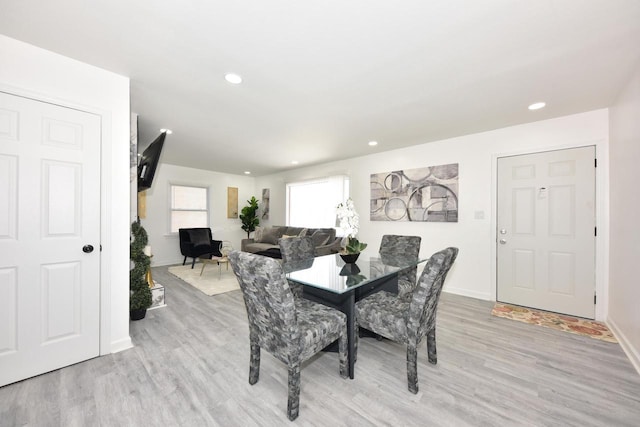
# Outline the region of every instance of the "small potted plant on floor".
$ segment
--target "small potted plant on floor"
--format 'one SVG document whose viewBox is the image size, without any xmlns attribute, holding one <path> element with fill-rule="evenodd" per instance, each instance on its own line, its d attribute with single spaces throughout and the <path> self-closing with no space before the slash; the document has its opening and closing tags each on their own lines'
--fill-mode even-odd
<svg viewBox="0 0 640 427">
<path fill-rule="evenodd" d="M 242 208 L 241 213 L 239 217 L 242 222 L 242 229 L 247 232 L 247 238 L 250 238 L 250 233 L 254 231 L 259 224 L 259 219 L 257 216 L 258 205 L 258 201 L 253 195 L 252 198 L 246 202 L 250 204 Z"/>
<path fill-rule="evenodd" d="M 133 222 L 131 227 L 133 236 L 133 239 L 130 245 L 130 259 L 134 262 L 134 267 L 130 271 L 130 316 L 131 320 L 139 320 L 145 317 L 147 308 L 151 306 L 152 302 L 152 293 L 146 280 L 146 274 L 150 266 L 150 257 L 144 253 L 144 249 L 148 241 L 148 236 L 145 229 L 141 225 L 139 220 Z"/>
</svg>

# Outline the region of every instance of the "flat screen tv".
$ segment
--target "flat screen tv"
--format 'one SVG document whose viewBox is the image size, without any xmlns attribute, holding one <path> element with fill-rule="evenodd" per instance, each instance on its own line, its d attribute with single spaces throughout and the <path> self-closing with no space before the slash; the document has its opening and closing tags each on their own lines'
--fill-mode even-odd
<svg viewBox="0 0 640 427">
<path fill-rule="evenodd" d="M 146 190 L 151 187 L 156 170 L 159 163 L 161 154 L 165 139 L 167 133 L 163 132 L 144 150 L 138 164 L 138 192 Z"/>
</svg>

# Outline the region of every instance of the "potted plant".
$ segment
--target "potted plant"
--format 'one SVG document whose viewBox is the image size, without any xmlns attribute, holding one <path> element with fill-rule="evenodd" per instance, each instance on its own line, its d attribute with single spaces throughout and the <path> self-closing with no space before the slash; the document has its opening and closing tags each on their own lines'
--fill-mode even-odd
<svg viewBox="0 0 640 427">
<path fill-rule="evenodd" d="M 355 209 L 353 201 L 350 197 L 346 202 L 338 204 L 337 209 L 337 217 L 339 222 L 339 226 L 345 234 L 344 244 L 340 252 L 342 259 L 347 263 L 354 263 L 357 259 L 361 251 L 363 251 L 368 245 L 359 241 L 356 237 L 359 229 L 359 216 Z"/>
<path fill-rule="evenodd" d="M 144 249 L 148 242 L 148 236 L 146 231 L 141 225 L 139 220 L 133 222 L 131 227 L 133 239 L 130 245 L 130 259 L 134 262 L 134 267 L 130 271 L 130 316 L 131 320 L 139 320 L 145 317 L 147 308 L 151 306 L 152 302 L 152 293 L 146 280 L 146 274 L 150 266 L 150 257 L 144 253 Z"/>
<path fill-rule="evenodd" d="M 250 238 L 250 233 L 254 231 L 259 224 L 259 219 L 257 216 L 258 205 L 258 201 L 254 196 L 246 202 L 250 205 L 243 207 L 239 216 L 242 222 L 242 229 L 247 232 L 247 238 Z"/>
</svg>

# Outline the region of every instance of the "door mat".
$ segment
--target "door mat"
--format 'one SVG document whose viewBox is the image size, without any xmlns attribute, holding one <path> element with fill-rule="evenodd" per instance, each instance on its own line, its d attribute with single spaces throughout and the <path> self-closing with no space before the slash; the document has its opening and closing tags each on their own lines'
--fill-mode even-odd
<svg viewBox="0 0 640 427">
<path fill-rule="evenodd" d="M 618 343 L 615 337 L 605 324 L 596 321 L 569 316 L 530 308 L 496 302 L 491 314 L 495 316 L 542 326 L 589 337 L 612 343 Z"/>
</svg>

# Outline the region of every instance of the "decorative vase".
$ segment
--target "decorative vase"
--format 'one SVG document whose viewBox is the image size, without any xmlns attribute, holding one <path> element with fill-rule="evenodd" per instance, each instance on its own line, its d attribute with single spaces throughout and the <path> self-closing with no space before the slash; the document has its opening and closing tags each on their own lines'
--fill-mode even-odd
<svg viewBox="0 0 640 427">
<path fill-rule="evenodd" d="M 146 314 L 147 309 L 140 309 L 136 310 L 131 310 L 130 313 L 130 318 L 132 321 L 144 319 Z"/>
<path fill-rule="evenodd" d="M 357 260 L 360 254 L 361 253 L 355 253 L 351 254 L 340 254 L 341 259 L 342 258 L 345 263 L 350 264 L 355 263 Z"/>
</svg>

